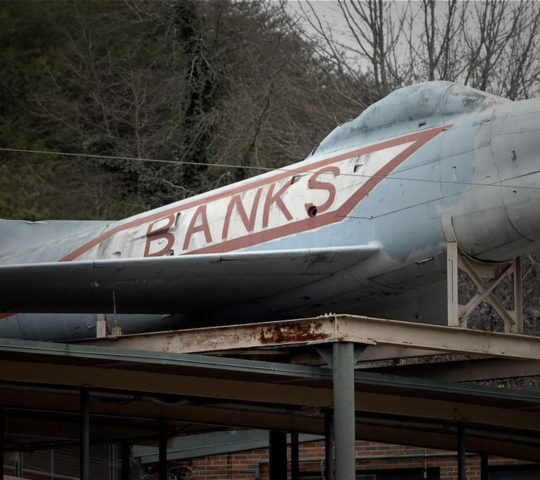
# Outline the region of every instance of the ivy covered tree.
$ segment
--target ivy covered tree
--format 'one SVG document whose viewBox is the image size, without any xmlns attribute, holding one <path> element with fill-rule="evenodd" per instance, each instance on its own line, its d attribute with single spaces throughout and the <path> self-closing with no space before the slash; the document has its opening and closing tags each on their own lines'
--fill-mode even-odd
<svg viewBox="0 0 540 480">
<path fill-rule="evenodd" d="M 8 132 L 2 136 L 1 145 L 104 156 L 100 158 L 56 156 L 40 157 L 2 152 L 7 181 L 0 202 L 0 216 L 35 218 L 117 218 L 171 202 L 259 172 L 254 167 L 273 168 L 302 159 L 338 123 L 359 113 L 360 108 L 334 86 L 340 81 L 323 60 L 315 56 L 315 46 L 301 36 L 298 28 L 279 3 L 264 1 L 198 1 L 149 2 L 137 0 L 109 2 L 55 2 L 56 15 L 44 15 L 50 3 L 32 2 L 34 10 L 30 19 L 12 3 L 2 4 L 2 20 L 18 14 L 28 37 L 51 36 L 50 48 L 33 51 L 30 59 L 24 55 L 24 45 L 14 40 L 13 63 L 32 70 L 32 75 L 22 81 L 25 92 L 17 97 L 15 119 L 25 122 L 22 139 Z M 22 203 L 9 200 L 25 191 Z M 226 163 L 236 168 L 217 167 Z M 165 162 L 148 162 L 154 158 Z"/>
</svg>

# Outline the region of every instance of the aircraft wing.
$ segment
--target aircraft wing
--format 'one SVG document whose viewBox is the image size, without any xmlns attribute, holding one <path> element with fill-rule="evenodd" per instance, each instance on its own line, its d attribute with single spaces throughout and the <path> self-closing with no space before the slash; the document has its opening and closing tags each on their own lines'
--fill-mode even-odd
<svg viewBox="0 0 540 480">
<path fill-rule="evenodd" d="M 252 252 L 241 252 L 145 258 L 26 264 L 0 266 L 0 312 L 78 312 L 111 312 L 115 304 L 119 313 L 180 313 L 238 303 L 246 303 L 311 283 L 362 261 L 379 250 L 379 245 Z"/>
</svg>

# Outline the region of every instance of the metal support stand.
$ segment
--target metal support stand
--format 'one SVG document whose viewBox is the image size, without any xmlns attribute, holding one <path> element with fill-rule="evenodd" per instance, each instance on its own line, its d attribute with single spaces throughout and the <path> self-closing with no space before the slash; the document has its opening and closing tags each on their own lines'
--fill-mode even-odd
<svg viewBox="0 0 540 480">
<path fill-rule="evenodd" d="M 167 480 L 167 431 L 166 422 L 160 419 L 159 424 L 159 435 L 158 472 L 158 480 Z"/>
<path fill-rule="evenodd" d="M 105 315 L 103 314 L 97 314 L 96 317 L 96 338 L 106 338 L 109 334 L 109 332 L 107 320 Z"/>
<path fill-rule="evenodd" d="M 336 342 L 333 346 L 333 386 L 334 408 L 335 454 L 335 477 L 340 480 L 355 480 L 356 467 L 355 456 L 355 404 L 354 375 L 355 357 L 354 344 L 349 342 Z"/>
<path fill-rule="evenodd" d="M 457 450 L 458 470 L 458 480 L 466 480 L 466 446 L 465 429 L 463 425 L 459 423 L 457 431 L 457 440 L 458 446 Z"/>
<path fill-rule="evenodd" d="M 269 480 L 283 480 L 287 478 L 287 436 L 285 432 L 269 431 Z"/>
<path fill-rule="evenodd" d="M 448 326 L 467 328 L 467 321 L 472 312 L 483 302 L 487 303 L 494 309 L 504 322 L 505 333 L 523 333 L 523 317 L 521 261 L 520 256 L 511 261 L 502 263 L 487 263 L 474 260 L 465 255 L 455 241 L 448 241 L 447 246 L 447 273 L 448 307 Z M 507 310 L 493 292 L 503 279 L 513 274 L 513 306 L 511 310 Z M 458 275 L 459 270 L 465 272 L 476 286 L 477 292 L 466 305 L 459 304 Z"/>
<path fill-rule="evenodd" d="M 80 480 L 90 480 L 89 471 L 90 442 L 89 440 L 89 391 L 83 388 L 80 392 Z"/>
<path fill-rule="evenodd" d="M 122 334 L 122 329 L 118 326 L 116 314 L 114 316 L 114 326 L 110 330 L 108 323 L 106 315 L 102 314 L 96 314 L 96 338 L 100 339 L 105 338 L 119 338 Z"/>
<path fill-rule="evenodd" d="M 292 431 L 291 435 L 290 452 L 291 452 L 290 456 L 291 460 L 291 480 L 300 480 L 299 461 L 299 442 L 298 433 Z"/>
<path fill-rule="evenodd" d="M 326 410 L 325 413 L 325 476 L 325 480 L 335 480 L 334 471 L 334 421 L 333 414 L 331 410 Z"/>
<path fill-rule="evenodd" d="M 488 472 L 489 464 L 489 459 L 488 454 L 484 453 L 482 453 L 480 457 L 481 461 L 481 480 L 488 480 L 489 478 L 489 470 Z"/>
</svg>

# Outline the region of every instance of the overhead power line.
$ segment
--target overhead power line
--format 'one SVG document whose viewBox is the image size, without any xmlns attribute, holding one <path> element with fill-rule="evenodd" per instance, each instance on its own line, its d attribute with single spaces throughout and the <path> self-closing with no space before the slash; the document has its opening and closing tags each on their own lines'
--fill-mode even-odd
<svg viewBox="0 0 540 480">
<path fill-rule="evenodd" d="M 128 161 L 145 162 L 182 165 L 210 166 L 226 168 L 236 168 L 262 170 L 269 171 L 273 170 L 272 168 L 256 166 L 212 163 L 208 162 L 196 162 L 175 160 L 157 159 L 136 157 L 116 156 L 97 154 L 76 153 L 25 149 L 7 148 L 0 147 L 0 151 L 19 153 L 39 154 L 59 156 L 80 157 L 95 159 L 124 160 Z"/>
<path fill-rule="evenodd" d="M 0 151 L 41 155 L 80 157 L 94 159 L 100 159 L 119 160 L 154 163 L 202 166 L 237 169 L 247 169 L 251 170 L 285 172 L 289 171 L 294 174 L 294 170 L 288 167 L 272 168 L 259 166 L 187 161 L 145 158 L 120 156 L 66 152 L 12 148 L 0 147 Z M 388 180 L 409 181 L 480 187 L 491 187 L 517 189 L 540 190 L 540 186 L 528 186 L 494 183 L 487 183 L 469 182 L 454 180 L 449 180 L 396 176 L 388 175 L 383 177 Z M 358 177 L 363 178 L 380 178 L 376 175 L 370 175 L 358 173 L 342 173 L 341 175 Z M 301 173 L 318 173 L 314 171 L 307 171 Z M 540 173 L 539 170 L 531 173 Z"/>
</svg>

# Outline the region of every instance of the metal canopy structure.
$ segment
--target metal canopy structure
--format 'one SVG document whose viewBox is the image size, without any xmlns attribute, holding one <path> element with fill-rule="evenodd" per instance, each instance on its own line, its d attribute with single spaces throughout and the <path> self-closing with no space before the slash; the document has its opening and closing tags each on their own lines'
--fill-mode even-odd
<svg viewBox="0 0 540 480">
<path fill-rule="evenodd" d="M 470 351 L 475 343 L 466 332 L 456 329 L 454 341 L 445 327 L 422 326 L 347 317 L 324 317 L 296 322 L 297 327 L 308 333 L 307 325 L 318 325 L 317 330 L 331 329 L 334 334 L 316 339 L 292 337 L 291 325 L 280 322 L 247 326 L 219 327 L 231 333 L 221 338 L 252 338 L 251 344 L 242 346 L 252 349 L 265 343 L 273 348 L 287 344 L 312 345 L 335 361 L 333 366 L 309 366 L 208 355 L 121 348 L 130 339 L 122 339 L 113 346 L 73 345 L 0 339 L 0 407 L 4 422 L 4 450 L 20 450 L 79 443 L 81 400 L 88 393 L 89 437 L 91 442 L 146 442 L 160 438 L 224 428 L 257 428 L 270 430 L 319 434 L 325 434 L 325 413 L 341 401 L 340 411 L 347 412 L 347 398 L 352 400 L 350 417 L 337 423 L 342 426 L 348 421 L 356 426 L 352 431 L 358 439 L 455 450 L 458 446 L 458 432 L 465 432 L 467 451 L 484 453 L 540 462 L 540 390 L 511 390 L 385 373 L 357 369 L 341 380 L 335 376 L 366 354 L 373 358 L 364 345 L 407 343 L 414 331 L 419 341 L 408 343 L 409 348 L 463 352 Z M 485 341 L 480 347 L 478 332 L 469 332 L 484 355 L 497 355 L 498 361 L 515 362 L 521 348 L 527 361 L 536 362 L 539 338 L 481 332 Z M 376 326 L 410 329 L 408 335 L 393 335 L 394 341 L 384 340 L 385 333 Z M 162 339 L 174 343 L 174 336 L 187 341 L 191 333 L 165 332 Z M 270 342 L 263 332 L 282 333 Z M 351 434 L 336 432 L 336 441 Z M 353 393 L 346 393 L 348 379 Z M 238 342 L 234 341 L 228 346 L 238 348 Z"/>
</svg>

